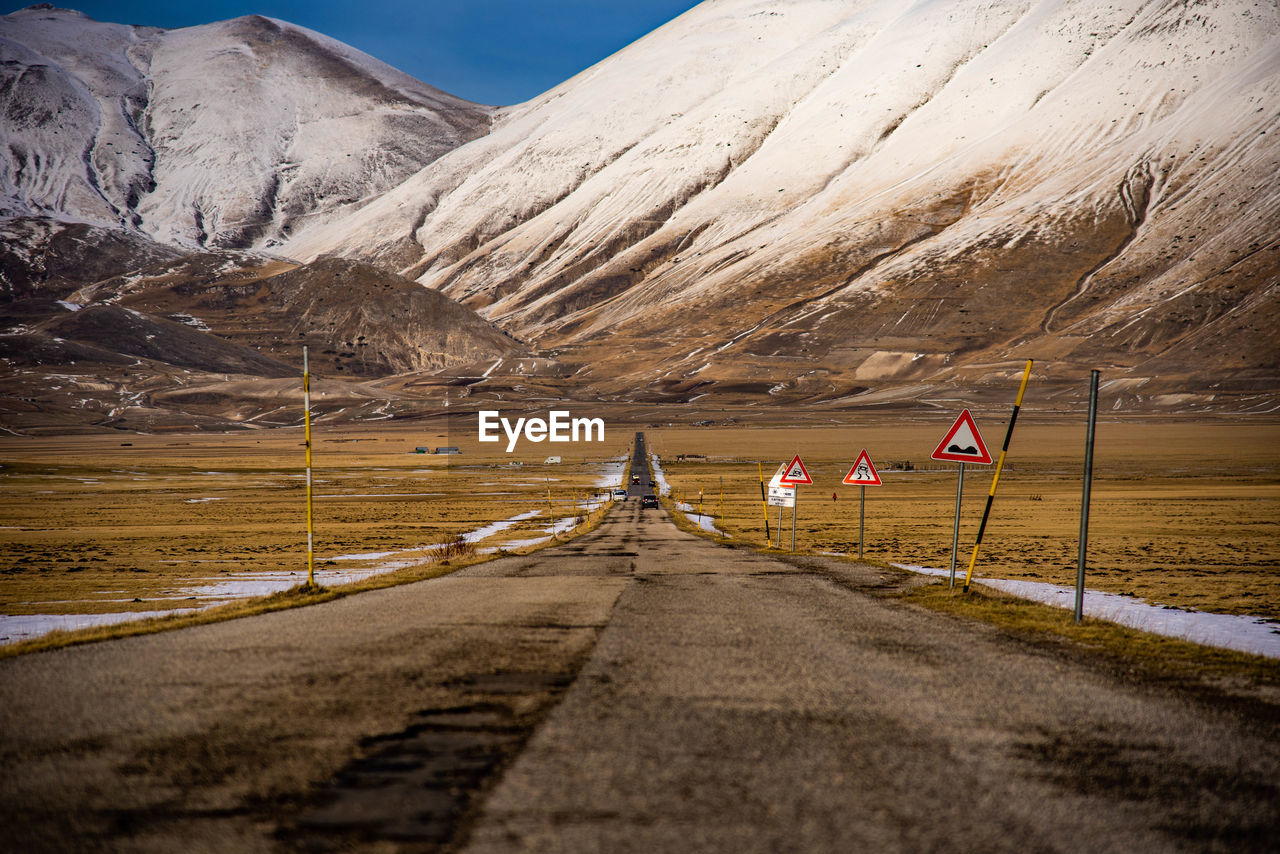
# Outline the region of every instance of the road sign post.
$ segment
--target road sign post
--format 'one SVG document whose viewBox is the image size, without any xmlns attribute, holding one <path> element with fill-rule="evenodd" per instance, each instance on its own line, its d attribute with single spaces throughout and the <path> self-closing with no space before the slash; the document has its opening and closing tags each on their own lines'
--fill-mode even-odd
<svg viewBox="0 0 1280 854">
<path fill-rule="evenodd" d="M 767 506 L 778 506 L 777 539 L 777 547 L 781 549 L 782 523 L 782 507 L 794 507 L 797 492 L 796 487 L 782 484 L 782 478 L 788 468 L 784 465 L 779 467 L 769 482 L 768 487 Z"/>
<path fill-rule="evenodd" d="M 970 411 L 965 408 L 930 456 L 932 459 L 958 462 L 959 466 L 950 567 L 950 587 L 954 589 L 956 569 L 963 484 L 966 463 L 990 464 L 992 460 Z"/>
<path fill-rule="evenodd" d="M 960 519 L 965 465 L 962 461 L 959 465 L 953 529 L 953 536 L 950 562 L 949 587 L 954 590 L 958 547 L 958 539 Z"/>
<path fill-rule="evenodd" d="M 865 486 L 860 486 L 860 503 L 859 526 L 859 560 L 863 559 L 864 549 L 865 498 Z"/>
<path fill-rule="evenodd" d="M 797 453 L 785 468 L 779 480 L 782 485 L 792 487 L 795 494 L 795 498 L 792 504 L 793 514 L 791 552 L 795 551 L 797 509 L 798 501 L 798 486 L 802 484 L 811 485 L 813 481 L 798 454 Z"/>
<path fill-rule="evenodd" d="M 312 445 L 310 407 L 310 385 L 308 347 L 303 345 L 303 375 L 305 442 L 306 490 L 307 559 L 308 587 L 314 587 L 313 489 L 312 468 Z"/>
<path fill-rule="evenodd" d="M 882 482 L 865 448 L 860 453 L 852 467 L 843 480 L 843 484 L 860 486 L 859 539 L 859 560 L 863 558 L 864 553 L 865 507 L 866 486 L 881 486 Z"/>
</svg>

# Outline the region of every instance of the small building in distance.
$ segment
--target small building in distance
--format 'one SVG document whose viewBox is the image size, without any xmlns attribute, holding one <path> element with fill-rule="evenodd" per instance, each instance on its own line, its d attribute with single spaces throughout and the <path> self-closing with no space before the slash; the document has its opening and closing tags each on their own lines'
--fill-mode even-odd
<svg viewBox="0 0 1280 854">
<path fill-rule="evenodd" d="M 434 453 L 438 455 L 454 455 L 461 454 L 460 449 L 456 446 L 440 446 L 435 449 Z"/>
</svg>

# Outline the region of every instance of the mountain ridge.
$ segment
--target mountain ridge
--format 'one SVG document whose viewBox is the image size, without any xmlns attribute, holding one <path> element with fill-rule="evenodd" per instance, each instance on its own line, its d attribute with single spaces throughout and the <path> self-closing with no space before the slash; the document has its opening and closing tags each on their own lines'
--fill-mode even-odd
<svg viewBox="0 0 1280 854">
<path fill-rule="evenodd" d="M 703 391 L 747 381 L 798 390 L 790 359 L 804 355 L 830 378 L 817 397 L 856 397 L 855 389 L 900 382 L 908 395 L 920 375 L 960 385 L 983 382 L 985 364 L 1038 356 L 1065 381 L 1099 364 L 1154 395 L 1190 392 L 1211 405 L 1215 387 L 1196 378 L 1203 345 L 1220 356 L 1208 369 L 1237 390 L 1275 388 L 1278 245 L 1280 198 L 1270 177 L 1280 170 L 1280 16 L 1274 6 L 1243 0 L 1181 4 L 1157 0 L 927 4 L 731 1 L 700 6 L 495 125 L 493 133 L 461 147 L 336 226 L 302 235 L 285 247 L 303 258 L 322 250 L 392 264 L 545 347 L 575 348 L 589 379 L 617 394 L 698 376 Z M 667 345 L 620 371 L 607 354 L 624 342 Z M 672 101 L 667 112 L 637 107 L 653 90 Z M 1262 323 L 1236 323 L 1234 313 L 1262 313 Z M 540 163 L 532 188 L 520 164 Z M 520 206 L 515 188 L 546 203 Z M 654 86 L 654 65 L 669 64 Z M 693 80 L 666 90 L 666 79 Z"/>
<path fill-rule="evenodd" d="M 328 258 L 372 266 L 453 298 L 518 338 L 526 359 L 507 359 L 498 341 L 448 362 L 387 362 L 378 370 L 407 371 L 401 388 L 454 384 L 462 397 L 509 401 L 530 394 L 599 401 L 737 406 L 932 406 L 999 395 L 1033 357 L 1045 407 L 1077 406 L 1089 369 L 1101 368 L 1120 411 L 1273 412 L 1280 406 L 1280 187 L 1280 8 L 1257 0 L 1028 0 L 906 4 L 881 0 L 719 0 L 701 5 L 524 105 L 495 108 L 430 102 L 432 90 L 331 39 L 273 19 L 247 18 L 179 31 L 129 30 L 163 83 L 149 96 L 158 184 L 123 206 L 140 220 L 120 227 L 184 250 L 265 249 L 323 279 Z M 438 145 L 411 163 L 416 131 L 386 130 L 386 142 L 348 147 L 393 153 L 388 171 L 364 170 L 360 182 L 324 182 L 328 164 L 300 136 L 250 135 L 234 193 L 209 193 L 229 143 L 209 136 L 218 116 L 300 69 L 321 69 L 320 81 L 288 86 L 294 115 L 316 115 L 325 135 L 343 137 L 345 125 L 330 107 L 335 97 L 383 119 L 405 109 Z M 214 110 L 193 99 L 195 75 L 244 91 Z M 133 185 L 128 157 L 116 160 L 115 186 Z M 106 64 L 118 97 L 131 72 Z M 0 254 L 0 272 L 39 266 Z M 0 26 L 0 48 L 20 55 L 23 48 Z M 245 54 L 263 67 L 244 77 Z M 50 76 L 48 86 L 84 98 Z"/>
<path fill-rule="evenodd" d="M 269 248 L 279 245 L 298 224 L 326 218 L 392 187 L 447 150 L 488 131 L 493 108 L 460 100 L 335 40 L 293 24 L 256 15 L 174 30 L 97 22 L 78 12 L 37 5 L 0 18 L 0 57 L 4 59 L 6 160 L 0 186 L 9 200 L 0 213 L 9 216 L 48 215 L 141 231 L 164 243 L 194 248 Z"/>
</svg>

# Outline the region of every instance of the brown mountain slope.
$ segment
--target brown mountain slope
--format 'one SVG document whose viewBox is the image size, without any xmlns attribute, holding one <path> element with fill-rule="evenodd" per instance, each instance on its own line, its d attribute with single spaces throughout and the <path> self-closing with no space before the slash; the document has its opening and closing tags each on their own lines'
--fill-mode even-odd
<svg viewBox="0 0 1280 854">
<path fill-rule="evenodd" d="M 316 414 L 346 412 L 345 417 L 391 417 L 432 405 L 422 391 L 407 390 L 403 380 L 381 388 L 376 380 L 486 361 L 491 363 L 523 350 L 518 342 L 443 295 L 366 264 L 326 258 L 308 266 L 247 253 L 201 253 L 151 264 L 155 249 L 144 243 L 126 264 L 123 256 L 96 270 L 145 265 L 68 293 L 67 279 L 36 281 L 47 269 L 14 273 L 19 298 L 0 301 L 0 425 L 11 430 L 74 429 L 92 426 L 147 430 L 197 426 L 213 428 L 291 424 L 301 420 L 302 347 L 308 346 L 318 390 Z"/>
<path fill-rule="evenodd" d="M 678 400 L 843 401 L 851 404 L 961 396 L 1006 383 L 1028 356 L 1039 360 L 1038 379 L 1078 398 L 1090 368 L 1102 368 L 1125 407 L 1266 410 L 1280 406 L 1280 184 L 1280 6 L 1249 0 L 1168 0 L 899 3 L 725 0 L 705 4 L 545 95 L 501 114 L 490 134 L 461 147 L 339 223 L 302 234 L 285 248 L 301 258 L 328 251 L 396 267 L 582 366 L 581 381 L 611 396 Z"/>
</svg>

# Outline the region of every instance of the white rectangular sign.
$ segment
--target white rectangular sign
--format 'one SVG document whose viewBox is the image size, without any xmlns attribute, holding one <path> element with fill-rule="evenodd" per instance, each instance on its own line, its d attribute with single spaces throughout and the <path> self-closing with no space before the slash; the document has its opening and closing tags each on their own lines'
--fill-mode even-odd
<svg viewBox="0 0 1280 854">
<path fill-rule="evenodd" d="M 768 497 L 767 502 L 769 506 L 784 507 L 795 507 L 795 501 L 796 491 L 794 487 L 787 487 L 771 484 L 768 489 Z"/>
</svg>

